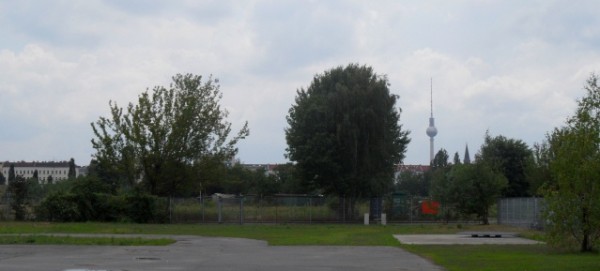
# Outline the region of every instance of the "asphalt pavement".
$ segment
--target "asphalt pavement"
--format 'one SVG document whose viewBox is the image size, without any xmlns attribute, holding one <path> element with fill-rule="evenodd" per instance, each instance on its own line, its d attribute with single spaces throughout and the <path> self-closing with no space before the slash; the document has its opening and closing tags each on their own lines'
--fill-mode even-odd
<svg viewBox="0 0 600 271">
<path fill-rule="evenodd" d="M 68 245 L 0 245 L 0 270 L 17 271 L 21 270 L 36 271 L 81 271 L 100 270 L 123 271 L 146 270 L 263 270 L 267 271 L 284 270 L 288 271 L 293 270 L 413 270 L 444 270 L 429 261 L 399 248 L 391 247 L 312 246 L 270 246 L 264 241 L 235 238 L 218 238 L 187 236 L 168 236 L 178 241 L 170 246 L 90 246 Z"/>
</svg>

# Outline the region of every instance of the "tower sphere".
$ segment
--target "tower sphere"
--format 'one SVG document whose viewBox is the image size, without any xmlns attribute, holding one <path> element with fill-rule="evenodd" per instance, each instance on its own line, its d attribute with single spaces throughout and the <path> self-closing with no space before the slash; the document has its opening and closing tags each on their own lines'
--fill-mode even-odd
<svg viewBox="0 0 600 271">
<path fill-rule="evenodd" d="M 437 135 L 437 131 L 438 132 L 436 127 L 434 126 L 430 126 L 426 129 L 426 133 L 429 137 L 433 137 Z"/>
</svg>

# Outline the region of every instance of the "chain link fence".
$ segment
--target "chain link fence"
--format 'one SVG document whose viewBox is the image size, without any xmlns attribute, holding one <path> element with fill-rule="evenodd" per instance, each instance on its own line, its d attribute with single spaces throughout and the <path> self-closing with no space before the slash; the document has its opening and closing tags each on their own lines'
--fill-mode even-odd
<svg viewBox="0 0 600 271">
<path fill-rule="evenodd" d="M 536 229 L 542 229 L 544 224 L 541 214 L 545 205 L 543 198 L 503 198 L 498 201 L 497 207 L 498 205 L 498 224 L 502 224 Z"/>
<path fill-rule="evenodd" d="M 233 195 L 216 194 L 209 196 L 200 197 L 193 199 L 173 199 L 171 207 L 171 223 L 267 223 L 271 224 L 284 223 L 363 223 L 365 214 L 370 213 L 372 199 L 358 199 L 353 201 L 343 197 L 300 195 L 276 195 L 270 196 L 248 195 L 241 196 Z M 386 222 L 408 223 L 441 221 L 441 217 L 436 213 L 428 213 L 427 210 L 440 208 L 429 198 L 404 195 L 392 195 L 383 199 L 381 205 L 377 204 L 376 208 L 381 208 L 381 212 L 386 214 Z M 381 223 L 381 218 L 371 216 L 371 223 Z"/>
<path fill-rule="evenodd" d="M 232 195 L 217 194 L 213 195 L 193 198 L 161 198 L 159 206 L 163 206 L 168 209 L 166 222 L 177 223 L 226 223 L 230 224 L 261 223 L 271 224 L 294 223 L 364 223 L 364 214 L 370 212 L 371 199 L 350 200 L 342 197 L 306 195 L 274 195 L 270 196 L 250 195 Z M 451 210 L 447 210 L 429 198 L 396 193 L 383 198 L 381 206 L 381 212 L 386 214 L 386 223 L 422 223 L 458 221 L 467 223 L 471 220 L 452 215 Z M 542 198 L 505 198 L 499 200 L 497 206 L 497 218 L 498 224 L 502 224 L 539 229 L 543 227 L 543 220 L 541 214 L 544 204 Z M 11 207 L 11 199 L 5 194 L 0 199 L 0 221 L 14 220 L 14 211 Z M 36 220 L 34 209 L 41 203 L 36 199 L 27 199 L 26 220 Z M 375 218 L 371 217 L 371 224 L 382 222 Z"/>
<path fill-rule="evenodd" d="M 352 202 L 344 198 L 303 195 L 278 195 L 270 196 L 248 195 L 243 196 L 216 194 L 211 196 L 199 197 L 195 199 L 173 199 L 171 207 L 172 211 L 171 222 L 176 223 L 237 223 L 241 224 L 248 223 L 355 223 L 362 222 L 362 213 L 368 213 L 368 200 L 357 200 Z"/>
</svg>

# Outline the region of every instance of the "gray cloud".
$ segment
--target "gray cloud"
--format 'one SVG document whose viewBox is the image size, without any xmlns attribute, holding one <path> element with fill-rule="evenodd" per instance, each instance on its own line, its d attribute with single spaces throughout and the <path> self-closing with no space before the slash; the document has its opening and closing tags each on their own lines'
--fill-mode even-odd
<svg viewBox="0 0 600 271">
<path fill-rule="evenodd" d="M 89 141 L 92 135 L 89 123 L 108 113 L 108 100 L 115 100 L 121 105 L 134 101 L 139 93 L 156 85 L 167 85 L 173 74 L 190 72 L 219 78 L 224 96 L 223 104 L 230 112 L 229 119 L 236 128 L 248 119 L 252 135 L 240 144 L 240 160 L 250 163 L 284 162 L 286 115 L 297 89 L 308 86 L 314 75 L 332 67 L 356 62 L 373 66 L 376 73 L 388 75 L 393 93 L 400 95 L 399 105 L 403 110 L 401 121 L 404 128 L 413 131 L 405 163 L 428 163 L 428 139 L 425 135 L 429 113 L 429 79 L 433 77 L 435 116 L 439 131 L 435 147 L 462 154 L 466 142 L 474 155 L 483 140 L 484 131 L 521 139 L 530 144 L 543 139 L 546 132 L 561 124 L 574 109 L 575 99 L 583 95 L 582 85 L 591 72 L 600 71 L 600 33 L 594 12 L 600 5 L 593 1 L 539 1 L 526 3 L 507 1 L 412 2 L 382 1 L 359 2 L 337 1 L 258 1 L 63 1 L 24 1 L 0 3 L 0 96 L 0 113 L 10 131 L 0 135 L 0 160 L 64 160 L 74 156 L 79 163 L 88 163 L 92 151 Z"/>
</svg>

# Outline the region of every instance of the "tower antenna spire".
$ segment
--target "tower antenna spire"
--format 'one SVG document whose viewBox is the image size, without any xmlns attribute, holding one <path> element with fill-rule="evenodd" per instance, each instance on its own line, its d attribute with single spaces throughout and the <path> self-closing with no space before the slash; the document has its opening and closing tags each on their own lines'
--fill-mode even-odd
<svg viewBox="0 0 600 271">
<path fill-rule="evenodd" d="M 430 86 L 430 104 L 431 108 L 429 122 L 429 126 L 426 130 L 426 134 L 430 137 L 430 164 L 433 160 L 434 156 L 434 138 L 437 134 L 438 133 L 437 128 L 436 128 L 434 123 L 435 121 L 433 117 L 433 113 L 432 90 L 432 79 L 431 77 Z"/>
<path fill-rule="evenodd" d="M 433 117 L 433 113 L 432 98 L 432 76 L 430 79 L 430 111 L 431 117 Z"/>
</svg>

